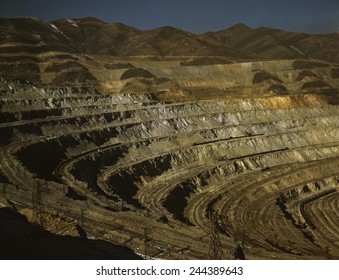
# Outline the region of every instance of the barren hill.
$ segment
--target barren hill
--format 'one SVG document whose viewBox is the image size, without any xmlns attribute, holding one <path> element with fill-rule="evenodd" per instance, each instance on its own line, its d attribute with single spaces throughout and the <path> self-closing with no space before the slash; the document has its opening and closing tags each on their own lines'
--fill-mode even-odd
<svg viewBox="0 0 339 280">
<path fill-rule="evenodd" d="M 339 56 L 336 50 L 339 40 L 339 34 L 313 35 L 289 32 L 277 29 L 265 28 L 252 29 L 242 24 L 238 24 L 225 30 L 200 34 L 195 34 L 170 27 L 163 27 L 152 30 L 141 30 L 118 23 L 109 24 L 93 17 L 78 19 L 64 19 L 48 22 L 30 18 L 0 19 L 0 35 L 2 51 L 17 51 L 24 46 L 26 51 L 35 53 L 39 50 L 65 50 L 82 53 L 99 54 L 108 54 L 116 56 L 140 56 L 144 55 L 157 56 L 224 56 L 239 60 L 252 58 L 269 59 L 280 59 L 311 58 L 339 62 Z"/>
<path fill-rule="evenodd" d="M 304 33 L 294 33 L 276 29 L 261 27 L 263 28 L 252 29 L 242 24 L 238 24 L 228 29 L 216 32 L 210 32 L 202 35 L 205 38 L 209 38 L 233 48 L 240 50 L 247 53 L 253 57 L 263 59 L 280 59 L 307 58 L 320 59 L 335 62 L 339 62 L 339 56 L 336 50 L 339 43 L 339 34 L 337 33 L 323 35 L 317 34 L 312 35 Z"/>
</svg>

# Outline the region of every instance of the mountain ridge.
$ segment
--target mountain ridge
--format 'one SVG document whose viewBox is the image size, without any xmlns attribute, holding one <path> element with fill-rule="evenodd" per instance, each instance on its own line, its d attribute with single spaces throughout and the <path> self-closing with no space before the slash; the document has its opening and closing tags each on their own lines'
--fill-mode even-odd
<svg viewBox="0 0 339 280">
<path fill-rule="evenodd" d="M 0 52 L 22 51 L 31 52 L 18 47 L 28 44 L 47 50 L 56 51 L 63 51 L 76 53 L 103 54 L 115 56 L 139 56 L 150 55 L 163 57 L 168 56 L 222 56 L 236 61 L 252 59 L 287 59 L 308 58 L 339 62 L 339 55 L 336 50 L 339 43 L 339 34 L 335 33 L 327 34 L 311 34 L 290 32 L 278 29 L 263 27 L 253 29 L 241 23 L 236 24 L 227 29 L 199 34 L 185 31 L 174 27 L 166 26 L 148 30 L 142 30 L 120 23 L 108 23 L 94 17 L 88 17 L 77 19 L 62 19 L 51 21 L 45 21 L 33 18 L 16 18 L 0 19 Z M 10 44 L 12 48 L 7 48 Z"/>
</svg>

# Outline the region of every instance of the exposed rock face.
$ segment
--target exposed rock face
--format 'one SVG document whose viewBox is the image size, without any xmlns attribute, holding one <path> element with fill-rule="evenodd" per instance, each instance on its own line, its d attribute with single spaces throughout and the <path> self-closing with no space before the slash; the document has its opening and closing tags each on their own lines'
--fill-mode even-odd
<svg viewBox="0 0 339 280">
<path fill-rule="evenodd" d="M 1 77 L 3 77 L 7 79 L 12 79 L 23 82 L 28 82 L 28 81 L 37 85 L 41 84 L 40 70 L 38 64 L 34 62 L 25 62 L 27 63 L 23 63 L 17 64 L 18 63 L 4 64 L 0 65 L 0 73 Z"/>
<path fill-rule="evenodd" d="M 151 230 L 148 254 L 154 257 L 174 259 L 204 259 L 208 257 L 211 226 L 211 213 L 217 214 L 218 231 L 225 257 L 232 258 L 237 255 L 251 259 L 318 259 L 339 257 L 338 208 L 339 136 L 338 93 L 339 83 L 336 58 L 328 59 L 319 51 L 312 57 L 313 41 L 307 34 L 294 34 L 272 29 L 252 29 L 240 24 L 221 32 L 196 35 L 167 27 L 149 31 L 142 31 L 119 24 L 108 24 L 95 17 L 76 20 L 62 20 L 49 23 L 32 19 L 2 20 L 0 36 L 0 107 L 0 203 L 23 213 L 33 213 L 36 220 L 49 230 L 60 235 L 59 225 L 65 220 L 78 226 L 81 237 L 91 236 L 130 248 L 139 253 L 145 253 L 145 233 Z M 312 36 L 329 46 L 336 40 L 336 35 Z M 184 46 L 177 50 L 169 43 L 179 41 Z M 121 57 L 126 54 L 149 55 L 153 57 Z M 239 56 L 245 50 L 250 50 L 251 59 Z M 222 47 L 227 41 L 226 56 L 221 55 Z M 197 51 L 187 55 L 191 46 Z M 271 56 L 269 60 L 262 61 L 258 58 Z M 265 39 L 260 47 L 259 40 L 263 35 Z"/>
<path fill-rule="evenodd" d="M 157 243 L 152 254 L 168 258 L 180 258 L 180 252 L 189 246 L 190 250 L 184 252 L 186 258 L 206 258 L 208 250 L 204 245 L 208 240 L 209 222 L 206 217 L 211 210 L 219 214 L 222 229 L 221 240 L 226 252 L 236 247 L 234 240 L 243 242 L 246 258 L 323 258 L 328 246 L 332 257 L 338 257 L 338 245 L 331 240 L 337 236 L 337 178 L 339 150 L 338 107 L 327 103 L 326 98 L 311 94 L 291 97 L 280 97 L 165 103 L 153 99 L 151 94 L 120 94 L 111 96 L 55 90 L 45 92 L 45 97 L 40 99 L 29 98 L 29 85 L 24 89 L 16 85 L 19 91 L 27 91 L 27 100 L 17 99 L 16 94 L 6 91 L 3 95 L 0 130 L 2 135 L 1 162 L 2 186 L 7 199 L 22 207 L 32 207 L 31 197 L 39 185 L 43 190 L 42 199 L 45 211 L 77 220 L 88 234 L 142 251 L 143 235 L 140 224 L 152 228 L 152 241 Z"/>
</svg>

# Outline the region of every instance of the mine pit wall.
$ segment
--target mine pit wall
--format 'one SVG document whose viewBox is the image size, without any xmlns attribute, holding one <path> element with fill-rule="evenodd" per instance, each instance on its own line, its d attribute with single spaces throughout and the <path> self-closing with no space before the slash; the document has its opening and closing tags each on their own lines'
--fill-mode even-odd
<svg viewBox="0 0 339 280">
<path fill-rule="evenodd" d="M 67 97 L 61 96 L 59 91 L 56 91 L 54 96 L 50 98 L 42 98 L 38 97 L 24 98 L 15 94 L 8 96 L 5 95 L 1 102 L 2 108 L 2 112 L 15 112 L 20 111 L 45 110 L 59 108 L 63 109 L 68 108 L 87 107 L 109 105 L 113 106 L 145 103 L 154 101 L 146 94 L 121 94 L 117 95 L 107 96 L 88 94 L 80 94 L 76 96 L 71 96 Z"/>
<path fill-rule="evenodd" d="M 237 63 L 221 65 L 191 66 L 180 66 L 162 67 L 165 62 L 144 62 L 141 67 L 159 78 L 166 78 L 173 81 L 183 88 L 193 90 L 198 97 L 202 99 L 201 92 L 206 92 L 210 89 L 215 89 L 214 95 L 219 91 L 228 93 L 231 96 L 242 96 L 247 97 L 254 96 L 271 96 L 275 88 L 283 90 L 276 93 L 283 94 L 299 94 L 309 80 L 309 76 L 301 80 L 300 75 L 304 68 L 300 69 L 295 68 L 295 60 L 278 60 L 274 61 L 268 61 Z M 311 67 L 308 71 L 313 75 L 313 79 L 318 83 L 329 85 L 334 88 L 338 88 L 339 84 L 339 80 L 335 78 L 334 71 L 331 65 L 324 64 L 316 67 Z M 98 80 L 112 90 L 119 90 L 125 83 L 119 79 L 126 69 L 93 72 Z M 258 73 L 266 73 L 274 79 L 267 78 L 261 82 L 255 82 L 255 75 Z M 312 86 L 307 91 L 313 91 Z M 286 87 L 286 92 L 282 89 Z"/>
<path fill-rule="evenodd" d="M 248 122 L 250 119 L 250 115 L 248 121 L 245 116 L 246 115 L 240 114 L 239 113 L 239 117 L 235 118 L 235 121 L 231 121 L 234 116 L 223 116 L 222 119 L 220 115 L 217 120 L 223 124 L 226 124 L 226 121 L 223 121 L 223 119 L 228 120 L 227 124 L 230 125 L 238 125 L 242 122 Z M 134 134 L 136 139 L 139 139 L 144 137 L 146 138 L 152 135 L 152 131 L 148 131 L 147 135 L 142 136 L 141 134 L 137 133 L 137 131 L 131 131 L 127 133 L 128 137 L 133 137 Z M 180 126 L 183 126 L 184 129 L 187 130 L 187 122 L 182 122 L 184 123 L 180 124 L 180 121 L 175 124 L 177 125 L 171 129 L 180 130 Z M 204 121 L 201 125 L 206 129 L 211 129 L 215 126 L 212 123 L 212 125 L 207 122 L 209 121 L 205 119 L 205 123 Z M 296 112 L 291 111 L 287 114 L 282 110 L 281 115 L 279 114 L 276 118 L 277 119 L 282 119 L 284 114 L 289 115 L 290 112 L 294 116 Z M 267 119 L 265 115 L 261 117 L 257 115 L 256 117 L 260 119 Z M 261 133 L 252 130 L 254 129 L 250 129 L 252 134 Z M 107 140 L 103 140 L 99 143 L 95 143 L 96 146 L 100 145 L 100 143 L 103 143 Z M 140 126 L 141 131 L 145 129 L 147 127 Z M 173 115 L 178 115 L 178 112 L 174 112 Z M 295 123 L 294 126 L 299 126 L 299 123 Z M 231 137 L 235 137 L 238 135 L 232 135 L 231 133 Z M 148 118 L 141 117 L 141 119 L 146 119 Z M 271 115 L 270 113 L 270 118 L 272 118 L 272 113 Z M 64 124 L 67 126 L 68 124 L 69 123 Z M 156 136 L 158 136 L 158 133 L 156 133 Z M 276 110 L 275 112 L 279 111 L 280 110 Z M 312 115 L 314 116 L 315 111 Z M 253 119 L 252 117 L 252 121 L 253 123 Z M 274 116 L 273 119 L 275 119 L 275 118 Z M 178 119 L 175 120 L 178 121 Z M 322 114 L 324 113 L 323 111 Z"/>
<path fill-rule="evenodd" d="M 152 100 L 146 95 L 136 95 L 93 96 L 74 98 L 55 97 L 51 100 L 11 100 L 4 102 L 1 132 L 11 129 L 12 137 L 6 140 L 1 149 L 1 172 L 9 183 L 15 185 L 27 193 L 15 195 L 15 191 L 10 188 L 11 198 L 29 204 L 30 190 L 37 182 L 36 176 L 50 189 L 54 189 L 57 193 L 46 198 L 50 203 L 50 209 L 57 209 L 57 199 L 63 199 L 65 216 L 68 208 L 70 218 L 79 219 L 79 210 L 85 202 L 68 197 L 62 198 L 66 185 L 82 197 L 87 192 L 89 207 L 87 213 L 87 229 L 93 232 L 107 231 L 112 224 L 106 217 L 112 217 L 115 228 L 123 227 L 119 232 L 105 234 L 109 240 L 123 244 L 130 238 L 129 233 L 139 231 L 133 223 L 140 223 L 145 208 L 151 205 L 155 215 L 174 224 L 181 221 L 188 226 L 179 231 L 183 240 L 191 243 L 193 254 L 204 253 L 198 245 L 207 240 L 194 240 L 184 236 L 203 235 L 207 225 L 204 213 L 217 205 L 222 205 L 222 190 L 232 185 L 228 180 L 237 180 L 242 176 L 267 169 L 267 175 L 276 166 L 303 165 L 309 162 L 326 161 L 339 155 L 337 142 L 339 138 L 337 106 L 327 105 L 322 98 L 312 95 L 300 97 L 281 97 L 262 99 L 243 99 L 212 102 L 191 102 L 167 104 Z M 166 223 L 152 221 L 155 231 L 168 230 Z M 196 197 L 205 194 L 205 201 L 198 210 L 194 205 Z M 223 235 L 222 241 L 232 247 L 233 241 Z M 177 195 L 181 195 L 178 210 L 173 205 Z M 272 249 L 263 239 L 258 241 L 266 249 Z M 116 202 L 125 201 L 121 212 Z M 136 248 L 141 243 L 131 241 L 130 246 Z M 131 223 L 125 228 L 124 217 Z M 27 121 L 27 125 L 21 127 L 20 121 Z M 245 202 L 238 201 L 232 209 Z M 63 113 L 54 115 L 56 108 Z M 99 230 L 100 223 L 94 221 L 99 219 L 103 222 Z M 55 133 L 54 128 L 60 130 L 61 134 Z M 217 186 L 226 180 L 225 186 Z M 99 112 L 107 110 L 102 117 Z M 261 190 L 271 189 L 266 185 Z M 265 255 L 264 251 L 258 249 L 259 253 Z M 23 104 L 26 112 L 20 110 Z M 252 237 L 259 236 L 253 231 Z M 77 108 L 73 111 L 69 108 L 73 106 Z M 248 194 L 249 199 L 256 196 Z M 21 139 L 15 137 L 23 135 Z"/>
</svg>

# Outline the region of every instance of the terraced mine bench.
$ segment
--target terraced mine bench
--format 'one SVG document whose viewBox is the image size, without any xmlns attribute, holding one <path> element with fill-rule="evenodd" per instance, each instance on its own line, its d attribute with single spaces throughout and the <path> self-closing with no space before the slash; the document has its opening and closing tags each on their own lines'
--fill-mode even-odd
<svg viewBox="0 0 339 280">
<path fill-rule="evenodd" d="M 241 242 L 247 258 L 303 259 L 308 258 L 338 257 L 337 193 L 339 148 L 338 107 L 315 95 L 201 101 L 161 102 L 146 94 L 119 94 L 107 96 L 90 93 L 65 97 L 61 91 L 55 91 L 52 98 L 22 99 L 9 94 L 1 103 L 1 183 L 7 202 L 11 202 L 18 210 L 26 212 L 34 206 L 32 199 L 39 185 L 45 215 L 50 215 L 69 224 L 74 220 L 88 235 L 129 247 L 138 252 L 143 253 L 145 228 L 151 232 L 150 247 L 152 257 L 173 258 L 206 258 L 209 252 L 210 224 L 208 212 L 214 211 L 218 216 L 220 240 L 225 256 L 231 258 L 237 242 Z M 322 188 L 308 187 L 307 198 L 301 198 L 302 186 L 331 177 L 330 187 Z M 276 202 L 281 196 L 290 198 L 280 204 Z M 303 229 L 301 220 L 307 221 Z"/>
</svg>

